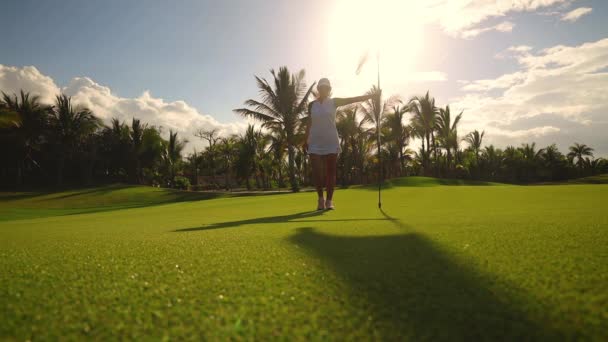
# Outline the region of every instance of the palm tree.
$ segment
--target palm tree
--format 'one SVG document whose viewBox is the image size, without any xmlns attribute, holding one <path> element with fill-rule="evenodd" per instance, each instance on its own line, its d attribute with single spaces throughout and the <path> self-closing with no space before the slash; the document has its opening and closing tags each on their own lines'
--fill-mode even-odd
<svg viewBox="0 0 608 342">
<path fill-rule="evenodd" d="M 162 138 L 160 129 L 154 126 L 148 126 L 143 129 L 141 147 L 139 156 L 140 156 L 142 175 L 142 180 L 143 180 L 154 185 L 160 185 L 163 181 L 160 171 L 164 166 L 164 160 L 166 144 L 166 140 Z"/>
<path fill-rule="evenodd" d="M 504 178 L 506 181 L 513 182 L 518 181 L 520 177 L 520 170 L 523 158 L 520 149 L 510 145 L 504 149 L 503 154 L 503 163 L 505 167 L 504 174 Z"/>
<path fill-rule="evenodd" d="M 449 170 L 451 166 L 452 155 L 451 150 L 454 150 L 454 155 L 458 147 L 458 140 L 457 127 L 462 117 L 463 112 L 462 111 L 455 117 L 453 123 L 451 120 L 451 116 L 450 107 L 446 105 L 446 109 L 440 108 L 436 124 L 439 143 L 446 150 L 447 156 L 447 165 Z"/>
<path fill-rule="evenodd" d="M 409 125 L 409 129 L 411 137 L 414 138 L 420 139 L 421 145 L 417 151 L 415 151 L 415 159 L 419 165 L 417 165 L 423 167 L 425 162 L 425 155 L 426 151 L 424 147 L 425 139 L 425 133 L 424 128 L 421 124 L 421 122 L 417 121 L 412 118 L 412 119 Z"/>
<path fill-rule="evenodd" d="M 500 169 L 501 169 L 502 163 L 504 159 L 503 154 L 501 150 L 494 147 L 493 145 L 489 145 L 484 148 L 482 152 L 482 162 L 484 165 L 484 170 L 486 175 L 491 179 L 495 179 Z"/>
<path fill-rule="evenodd" d="M 215 184 L 215 163 L 216 165 L 215 158 L 215 145 L 220 138 L 218 136 L 218 129 L 199 129 L 195 134 L 195 136 L 207 141 L 208 145 L 206 156 L 208 157 L 209 166 L 211 173 L 212 180 Z"/>
<path fill-rule="evenodd" d="M 356 124 L 357 106 L 349 106 L 339 109 L 337 113 L 336 124 L 337 131 L 340 138 L 340 142 L 341 152 L 337 167 L 340 172 L 339 174 L 343 187 L 352 182 L 353 177 L 355 160 L 354 150 L 351 146 L 351 141 L 355 139 L 356 131 Z"/>
<path fill-rule="evenodd" d="M 249 191 L 251 188 L 250 179 L 252 175 L 255 175 L 257 167 L 257 153 L 260 137 L 260 133 L 255 131 L 255 127 L 249 124 L 244 134 L 239 138 L 240 146 L 239 157 L 237 163 L 237 170 L 241 178 L 245 179 L 247 188 Z"/>
<path fill-rule="evenodd" d="M 416 132 L 422 139 L 422 163 L 426 173 L 428 172 L 431 147 L 431 141 L 435 141 L 434 134 L 436 123 L 436 117 L 438 112 L 435 106 L 435 99 L 430 96 L 428 90 L 425 96 L 416 96 L 410 99 L 408 105 L 413 115 L 412 122 Z M 433 146 L 435 150 L 434 143 Z"/>
<path fill-rule="evenodd" d="M 147 127 L 147 124 L 142 124 L 139 119 L 133 118 L 130 133 L 131 142 L 132 146 L 132 155 L 135 162 L 135 179 L 138 184 L 142 182 L 141 156 L 142 152 L 142 145 L 144 132 Z M 196 163 L 196 152 L 193 161 Z"/>
<path fill-rule="evenodd" d="M 245 102 L 245 105 L 251 108 L 243 108 L 235 109 L 234 112 L 245 117 L 250 117 L 262 121 L 264 128 L 272 128 L 283 131 L 286 139 L 288 152 L 288 170 L 292 191 L 298 191 L 299 187 L 295 172 L 295 156 L 296 134 L 299 122 L 307 107 L 309 97 L 314 86 L 314 82 L 307 90 L 305 80 L 305 71 L 301 70 L 296 74 L 291 74 L 287 67 L 281 67 L 278 72 L 271 70 L 270 72 L 273 77 L 273 86 L 266 79 L 256 76 L 257 85 L 260 90 L 261 101 L 250 99 Z"/>
<path fill-rule="evenodd" d="M 555 144 L 553 144 L 548 146 L 543 150 L 542 159 L 547 174 L 546 176 L 551 180 L 557 180 L 557 175 L 565 166 L 565 161 L 564 157 Z"/>
<path fill-rule="evenodd" d="M 544 152 L 542 156 L 543 160 L 549 165 L 553 165 L 560 161 L 560 160 L 562 156 L 557 147 L 556 144 L 553 144 L 543 149 Z"/>
<path fill-rule="evenodd" d="M 403 175 L 405 170 L 405 159 L 404 150 L 408 143 L 410 134 L 408 127 L 403 124 L 405 114 L 410 110 L 407 106 L 397 106 L 399 105 L 393 107 L 392 112 L 384 116 L 384 125 L 388 130 L 388 137 L 395 145 L 398 154 L 399 166 L 399 176 Z"/>
<path fill-rule="evenodd" d="M 469 150 L 473 152 L 475 156 L 475 160 L 477 175 L 478 177 L 481 170 L 480 167 L 480 152 L 483 140 L 484 134 L 485 136 L 485 131 L 479 132 L 478 130 L 474 130 L 474 131 L 467 134 L 462 140 L 469 144 Z"/>
<path fill-rule="evenodd" d="M 66 159 L 70 161 L 78 150 L 79 146 L 86 138 L 86 137 L 94 132 L 101 126 L 101 122 L 88 108 L 80 107 L 74 107 L 70 97 L 62 94 L 56 97 L 55 105 L 49 111 L 50 116 L 49 123 L 52 129 L 53 139 L 56 155 L 56 180 L 58 185 L 63 184 L 63 173 Z"/>
<path fill-rule="evenodd" d="M 272 184 L 271 180 L 274 178 L 275 172 L 274 168 L 276 164 L 272 153 L 267 153 L 270 149 L 270 145 L 272 142 L 273 136 L 270 134 L 265 134 L 260 131 L 261 137 L 258 142 L 258 150 L 256 153 L 258 157 L 258 166 L 264 189 L 272 189 Z"/>
<path fill-rule="evenodd" d="M 269 158 L 265 158 L 266 154 L 265 151 L 270 139 L 268 135 L 264 134 L 261 129 L 254 132 L 256 145 L 254 151 L 254 167 L 256 179 L 256 183 L 258 188 L 268 188 L 267 174 L 270 173 L 270 169 L 268 166 Z"/>
<path fill-rule="evenodd" d="M 353 166 L 350 174 L 351 180 L 355 179 L 357 183 L 362 183 L 366 157 L 371 150 L 374 139 L 374 129 L 366 126 L 370 121 L 369 107 L 355 106 L 348 106 L 339 110 L 337 114 L 337 126 L 338 132 L 348 156 L 352 159 L 349 163 Z M 359 115 L 359 109 L 363 109 L 364 115 Z"/>
<path fill-rule="evenodd" d="M 378 121 L 381 117 L 381 115 L 385 113 L 385 109 L 391 108 L 397 100 L 393 97 L 382 103 L 380 96 L 373 96 L 372 98 L 360 104 L 360 108 L 363 115 L 366 121 L 374 125 L 374 127 L 377 127 Z M 379 94 L 380 90 L 376 86 L 372 86 L 366 93 L 368 95 L 375 94 Z"/>
<path fill-rule="evenodd" d="M 606 162 L 604 158 L 599 158 L 595 159 L 585 158 L 585 166 L 589 171 L 592 175 L 602 173 L 604 167 Z"/>
<path fill-rule="evenodd" d="M 526 143 L 521 145 L 520 149 L 522 153 L 524 160 L 536 161 L 540 159 L 544 152 L 544 149 L 539 149 L 537 152 L 536 147 L 536 143 L 532 143 L 530 144 Z"/>
<path fill-rule="evenodd" d="M 24 91 L 20 91 L 19 98 L 15 93 L 12 97 L 3 92 L 0 101 L 0 106 L 4 108 L 7 114 L 11 113 L 14 115 L 7 115 L 3 127 L 8 129 L 7 136 L 10 136 L 16 157 L 17 179 L 17 186 L 21 185 L 23 177 L 23 170 L 28 163 L 34 165 L 39 166 L 35 153 L 40 151 L 44 138 L 44 134 L 48 124 L 48 108 L 40 104 L 38 96 L 32 96 Z"/>
<path fill-rule="evenodd" d="M 473 130 L 475 131 L 471 132 L 465 136 L 463 140 L 469 144 L 469 148 L 475 153 L 477 164 L 479 161 L 479 152 L 481 148 L 485 131 L 480 132 L 477 130 Z"/>
<path fill-rule="evenodd" d="M 281 188 L 285 187 L 283 176 L 284 152 L 286 148 L 286 140 L 282 130 L 272 130 L 269 134 L 270 144 L 267 153 L 272 155 L 273 167 L 274 171 L 276 171 L 276 175 L 278 187 Z"/>
<path fill-rule="evenodd" d="M 130 129 L 128 125 L 116 118 L 112 118 L 110 126 L 104 129 L 103 134 L 108 143 L 109 151 L 106 151 L 109 162 L 114 175 L 123 178 L 128 174 L 132 173 L 129 167 L 133 160 L 132 151 L 132 143 L 130 135 Z"/>
<path fill-rule="evenodd" d="M 234 164 L 235 156 L 238 152 L 238 143 L 237 136 L 234 135 L 229 137 L 220 138 L 218 151 L 224 159 L 224 163 L 226 167 L 225 178 L 225 189 L 229 190 L 231 186 L 230 178 L 232 174 L 233 164 Z"/>
<path fill-rule="evenodd" d="M 382 154 L 381 147 L 382 149 L 381 133 L 382 131 L 380 125 L 382 124 L 381 120 L 386 111 L 395 106 L 396 104 L 401 102 L 395 95 L 383 102 L 381 98 L 381 90 L 374 86 L 365 94 L 370 95 L 375 95 L 368 100 L 360 104 L 361 112 L 363 113 L 365 121 L 372 124 L 374 128 L 370 129 L 370 138 L 375 139 L 378 150 L 379 158 Z M 383 170 L 383 165 L 380 165 L 380 170 Z M 379 163 L 385 159 L 380 158 Z M 382 177 L 381 172 L 378 177 Z"/>
<path fill-rule="evenodd" d="M 585 144 L 574 143 L 574 145 L 570 146 L 569 149 L 570 151 L 567 156 L 571 160 L 577 159 L 576 163 L 580 170 L 582 170 L 584 166 L 584 161 L 585 163 L 584 157 L 593 157 L 593 153 L 594 149 L 590 147 Z"/>
<path fill-rule="evenodd" d="M 177 137 L 178 133 L 171 130 L 169 132 L 169 139 L 167 142 L 164 153 L 164 158 L 165 164 L 167 168 L 169 179 L 169 183 L 173 185 L 173 184 L 177 169 L 181 160 L 181 154 L 188 140 L 181 140 Z"/>
<path fill-rule="evenodd" d="M 544 149 L 536 150 L 536 143 L 527 144 L 527 143 L 522 145 L 519 149 L 521 151 L 522 161 L 522 165 L 524 174 L 523 176 L 525 181 L 536 181 L 537 170 L 541 160 L 541 158 L 544 153 Z"/>
</svg>

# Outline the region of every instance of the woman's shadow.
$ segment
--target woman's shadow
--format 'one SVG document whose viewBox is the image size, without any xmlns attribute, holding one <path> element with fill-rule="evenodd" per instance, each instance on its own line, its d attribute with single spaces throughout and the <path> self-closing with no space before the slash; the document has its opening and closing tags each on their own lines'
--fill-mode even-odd
<svg viewBox="0 0 608 342">
<path fill-rule="evenodd" d="M 434 243 L 420 234 L 409 232 L 394 235 L 348 236 L 326 234 L 309 227 L 302 227 L 288 240 L 328 263 L 341 279 L 349 284 L 352 292 L 344 295 L 353 297 L 346 303 L 359 302 L 362 297 L 366 299 L 366 307 L 356 309 L 369 311 L 374 323 L 373 328 L 385 340 L 524 340 L 555 337 L 556 333 L 549 328 L 531 320 L 518 307 L 526 298 L 518 298 L 497 292 L 497 286 L 491 286 L 493 280 L 473 269 L 455 261 L 453 257 L 440 250 Z M 406 229 L 405 225 L 385 214 L 397 226 Z"/>
<path fill-rule="evenodd" d="M 341 219 L 321 218 L 326 212 L 322 210 L 318 210 L 314 211 L 307 211 L 285 215 L 279 215 L 263 217 L 259 217 L 248 219 L 231 221 L 227 221 L 208 224 L 195 227 L 177 229 L 172 232 L 187 232 L 229 228 L 235 228 L 255 224 L 295 223 L 302 222 L 327 222 L 370 221 L 377 221 L 390 220 L 390 218 L 363 218 Z"/>
<path fill-rule="evenodd" d="M 557 331 L 530 318 L 528 314 L 520 309 L 530 298 L 520 298 L 498 291 L 498 287 L 493 285 L 496 280 L 458 261 L 427 238 L 414 232 L 412 228 L 383 211 L 380 218 L 333 219 L 324 215 L 324 211 L 307 211 L 298 213 L 221 222 L 174 230 L 174 232 L 186 232 L 243 227 L 254 224 L 307 223 L 330 221 L 389 221 L 401 233 L 389 235 L 344 236 L 321 233 L 310 227 L 301 227 L 288 240 L 329 264 L 339 277 L 347 283 L 352 290 L 347 296 L 353 296 L 351 303 L 361 303 L 361 298 L 365 298 L 366 306 L 353 309 L 368 311 L 374 322 L 373 330 L 386 340 L 401 340 L 406 339 L 421 340 L 512 340 L 551 339 L 564 336 Z"/>
</svg>

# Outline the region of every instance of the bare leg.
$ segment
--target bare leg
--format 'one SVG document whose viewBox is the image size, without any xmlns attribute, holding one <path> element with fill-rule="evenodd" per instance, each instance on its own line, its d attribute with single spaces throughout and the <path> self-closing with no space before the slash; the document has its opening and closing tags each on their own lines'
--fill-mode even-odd
<svg viewBox="0 0 608 342">
<path fill-rule="evenodd" d="M 317 154 L 310 154 L 310 156 L 312 167 L 312 174 L 318 196 L 319 198 L 323 198 L 323 187 L 324 183 L 323 174 L 323 169 L 322 156 Z"/>
<path fill-rule="evenodd" d="M 326 182 L 327 200 L 332 200 L 333 198 L 334 189 L 336 182 L 336 172 L 337 154 L 330 154 L 325 156 L 326 174 Z"/>
</svg>

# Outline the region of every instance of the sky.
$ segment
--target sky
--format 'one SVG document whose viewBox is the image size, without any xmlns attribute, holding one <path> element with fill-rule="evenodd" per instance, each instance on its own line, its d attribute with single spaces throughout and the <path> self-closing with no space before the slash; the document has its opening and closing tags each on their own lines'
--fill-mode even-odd
<svg viewBox="0 0 608 342">
<path fill-rule="evenodd" d="M 108 122 L 113 116 L 128 121 L 134 116 L 152 124 L 175 130 L 190 141 L 189 148 L 202 148 L 203 142 L 194 136 L 195 130 L 217 128 L 222 135 L 241 133 L 249 122 L 233 113 L 247 99 L 259 96 L 253 76 L 271 77 L 269 70 L 287 66 L 293 71 L 305 69 L 308 84 L 327 76 L 332 81 L 334 95 L 342 97 L 361 95 L 375 82 L 375 63 L 369 63 L 360 75 L 354 74 L 357 64 L 364 51 L 379 51 L 383 94 L 400 96 L 403 100 L 430 91 L 438 106 L 449 105 L 453 113 L 464 112 L 459 134 L 463 135 L 474 129 L 486 130 L 485 143 L 502 147 L 535 141 L 540 147 L 556 142 L 562 151 L 576 141 L 593 146 L 598 156 L 608 156 L 608 23 L 608 2 L 603 0 L 432 0 L 424 1 L 390 0 L 257 1 L 251 0 L 201 1 L 113 1 L 46 1 L 4 0 L 0 20 L 3 43 L 0 49 L 0 90 L 10 93 L 23 89 L 40 95 L 48 103 L 61 91 Z"/>
</svg>

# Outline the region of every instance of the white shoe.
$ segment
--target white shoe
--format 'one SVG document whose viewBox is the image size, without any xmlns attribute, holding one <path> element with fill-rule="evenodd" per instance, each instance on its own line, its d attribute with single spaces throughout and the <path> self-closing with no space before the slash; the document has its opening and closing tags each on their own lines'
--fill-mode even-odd
<svg viewBox="0 0 608 342">
<path fill-rule="evenodd" d="M 333 210 L 335 209 L 333 203 L 333 201 L 331 200 L 326 200 L 324 205 L 326 210 Z"/>
<path fill-rule="evenodd" d="M 318 205 L 317 210 L 324 210 L 325 208 L 325 202 L 323 198 L 322 197 L 318 199 Z"/>
</svg>

